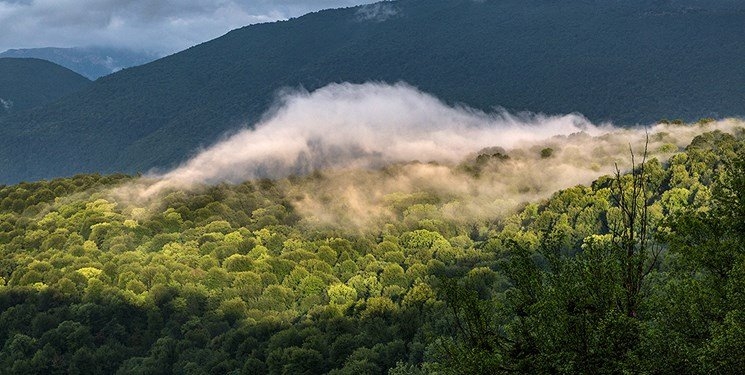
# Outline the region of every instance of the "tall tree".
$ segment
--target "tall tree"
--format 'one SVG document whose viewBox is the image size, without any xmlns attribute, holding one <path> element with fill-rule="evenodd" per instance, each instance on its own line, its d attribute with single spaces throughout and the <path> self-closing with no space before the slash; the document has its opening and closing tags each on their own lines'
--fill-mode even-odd
<svg viewBox="0 0 745 375">
<path fill-rule="evenodd" d="M 631 172 L 623 175 L 615 163 L 615 177 L 611 197 L 614 205 L 620 212 L 620 219 L 610 225 L 613 245 L 618 249 L 622 268 L 622 280 L 624 291 L 624 301 L 620 301 L 621 308 L 630 317 L 637 317 L 640 295 L 644 279 L 652 270 L 657 263 L 662 248 L 654 243 L 651 239 L 649 209 L 652 194 L 655 190 L 652 186 L 646 168 L 648 152 L 649 137 L 647 136 L 641 162 L 637 164 L 633 148 L 629 147 L 631 158 Z"/>
</svg>

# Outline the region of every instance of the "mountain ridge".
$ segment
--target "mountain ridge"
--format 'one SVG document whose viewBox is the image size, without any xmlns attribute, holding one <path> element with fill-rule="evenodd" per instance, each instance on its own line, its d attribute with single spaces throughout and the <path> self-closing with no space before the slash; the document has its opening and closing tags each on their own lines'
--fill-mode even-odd
<svg viewBox="0 0 745 375">
<path fill-rule="evenodd" d="M 10 49 L 0 53 L 0 57 L 16 57 L 37 58 L 49 61 L 65 67 L 93 80 L 125 68 L 144 64 L 157 58 L 155 54 L 119 48 L 91 47 L 73 47 L 67 48 L 49 47 L 31 48 Z"/>
<path fill-rule="evenodd" d="M 0 174 L 1 182 L 46 178 L 85 172 L 144 172 L 152 168 L 169 168 L 227 132 L 255 123 L 270 108 L 279 90 L 300 88 L 311 91 L 333 82 L 406 82 L 451 104 L 461 104 L 488 111 L 498 105 L 514 112 L 527 111 L 551 114 L 578 112 L 597 122 L 608 121 L 624 124 L 650 123 L 666 117 L 693 120 L 704 117 L 740 116 L 745 101 L 739 93 L 745 81 L 745 43 L 735 27 L 745 21 L 742 5 L 723 0 L 704 4 L 693 0 L 660 3 L 652 1 L 608 2 L 577 1 L 558 3 L 543 0 L 493 2 L 404 0 L 377 4 L 397 14 L 382 21 L 359 16 L 366 6 L 316 12 L 291 20 L 247 26 L 165 58 L 103 77 L 78 95 L 34 111 L 10 116 L 1 121 L 0 160 L 10 160 L 13 168 Z M 667 12 L 692 6 L 708 6 L 704 12 Z M 52 161 L 42 155 L 45 151 L 58 156 Z"/>
</svg>

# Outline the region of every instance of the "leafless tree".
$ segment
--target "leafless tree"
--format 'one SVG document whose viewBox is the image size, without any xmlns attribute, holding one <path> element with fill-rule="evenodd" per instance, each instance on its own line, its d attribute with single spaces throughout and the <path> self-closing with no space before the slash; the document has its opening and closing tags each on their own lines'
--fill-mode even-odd
<svg viewBox="0 0 745 375">
<path fill-rule="evenodd" d="M 616 207 L 621 211 L 621 222 L 611 227 L 611 232 L 614 245 L 620 252 L 621 269 L 622 273 L 621 278 L 625 296 L 625 300 L 619 303 L 629 317 L 636 317 L 644 278 L 652 271 L 658 262 L 661 249 L 651 238 L 649 216 L 649 206 L 653 190 L 650 185 L 650 179 L 646 170 L 646 165 L 648 153 L 649 136 L 647 135 L 641 162 L 637 164 L 636 157 L 631 146 L 629 147 L 631 156 L 631 173 L 625 178 L 616 162 L 615 167 L 615 176 L 611 196 Z"/>
</svg>

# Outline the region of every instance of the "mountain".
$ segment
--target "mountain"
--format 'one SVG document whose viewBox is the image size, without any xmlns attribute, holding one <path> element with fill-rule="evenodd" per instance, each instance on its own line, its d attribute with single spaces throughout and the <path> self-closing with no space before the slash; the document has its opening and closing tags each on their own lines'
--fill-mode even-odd
<svg viewBox="0 0 745 375">
<path fill-rule="evenodd" d="M 134 172 L 173 166 L 202 146 L 209 145 L 225 133 L 255 122 L 273 104 L 277 91 L 286 87 L 313 90 L 333 82 L 404 81 L 449 102 L 489 110 L 498 105 L 512 111 L 559 113 L 580 112 L 595 121 L 612 121 L 623 124 L 648 123 L 664 118 L 723 117 L 741 115 L 745 104 L 745 37 L 740 30 L 745 21 L 745 3 L 729 0 L 633 0 L 629 1 L 585 0 L 562 1 L 540 0 L 403 0 L 313 13 L 292 20 L 248 26 L 163 59 L 102 77 L 84 90 L 52 104 L 0 119 L 0 161 L 5 167 L 0 174 L 0 182 L 38 179 L 84 172 Z"/>
<path fill-rule="evenodd" d="M 68 69 L 48 61 L 30 58 L 0 58 L 0 116 L 21 111 L 49 103 L 63 96 L 79 90 L 91 83 L 88 79 Z"/>
<path fill-rule="evenodd" d="M 46 48 L 12 49 L 0 53 L 0 57 L 35 58 L 47 60 L 63 66 L 93 80 L 125 68 L 144 64 L 158 58 L 155 54 L 119 48 L 93 47 L 82 47 L 64 48 L 46 47 Z"/>
</svg>

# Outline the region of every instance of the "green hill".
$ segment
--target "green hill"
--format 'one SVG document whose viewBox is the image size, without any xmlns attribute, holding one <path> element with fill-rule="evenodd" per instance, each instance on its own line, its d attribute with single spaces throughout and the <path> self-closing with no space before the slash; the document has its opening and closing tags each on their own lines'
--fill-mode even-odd
<svg viewBox="0 0 745 375">
<path fill-rule="evenodd" d="M 88 79 L 70 70 L 50 62 L 38 59 L 28 58 L 0 58 L 0 116 L 21 111 L 53 102 L 63 96 L 82 89 L 90 83 Z"/>
<path fill-rule="evenodd" d="M 288 21 L 248 26 L 171 56 L 101 78 L 85 90 L 56 103 L 0 119 L 0 162 L 7 167 L 0 172 L 0 181 L 11 182 L 87 172 L 136 172 L 175 164 L 228 131 L 255 122 L 270 106 L 278 90 L 286 87 L 312 90 L 332 82 L 405 81 L 450 103 L 461 103 L 487 110 L 499 105 L 509 110 L 560 113 L 579 112 L 596 121 L 610 120 L 622 124 L 648 123 L 662 119 L 740 116 L 745 105 L 742 89 L 745 83 L 745 45 L 740 27 L 745 21 L 745 4 L 728 0 L 624 1 L 554 0 L 400 0 L 353 8 L 317 12 Z"/>
<path fill-rule="evenodd" d="M 633 174 L 601 177 L 589 186 L 573 186 L 504 216 L 451 216 L 460 198 L 437 189 L 393 193 L 380 199 L 381 207 L 394 214 L 362 227 L 324 224 L 300 209 L 304 197 L 320 193 L 316 186 L 337 186 L 350 180 L 326 173 L 277 181 L 263 180 L 162 193 L 153 202 L 130 200 L 111 189 L 138 183 L 131 177 L 88 175 L 1 187 L 0 194 L 0 364 L 6 373 L 85 373 L 410 374 L 506 374 L 647 373 L 676 374 L 738 373 L 745 364 L 745 295 L 745 134 L 741 129 L 733 135 L 716 131 L 701 135 L 665 163 L 639 157 Z M 493 180 L 513 161 L 532 157 L 521 151 L 508 158 L 475 158 L 480 177 L 473 177 L 472 170 L 454 167 L 451 180 L 437 182 L 441 185 Z M 395 166 L 381 171 L 362 171 L 375 179 L 398 178 Z M 533 157 L 548 165 L 555 160 L 535 149 Z M 463 189 L 464 194 L 478 196 L 479 190 Z M 343 197 L 329 196 L 328 206 Z"/>
</svg>

